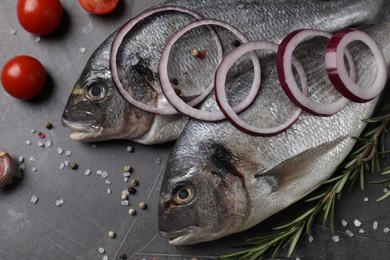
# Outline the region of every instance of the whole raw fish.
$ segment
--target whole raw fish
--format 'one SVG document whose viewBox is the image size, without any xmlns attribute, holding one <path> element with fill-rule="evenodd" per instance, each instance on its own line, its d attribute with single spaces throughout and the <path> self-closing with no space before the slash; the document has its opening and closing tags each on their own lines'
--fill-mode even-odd
<svg viewBox="0 0 390 260">
<path fill-rule="evenodd" d="M 256 137 L 243 133 L 228 122 L 210 123 L 191 120 L 176 143 L 168 161 L 161 189 L 159 215 L 159 228 L 162 236 L 170 239 L 170 243 L 175 245 L 192 244 L 215 239 L 248 229 L 300 199 L 317 187 L 331 175 L 351 150 L 355 141 L 351 137 L 360 135 L 365 126 L 361 119 L 370 117 L 378 99 L 362 104 L 350 102 L 344 109 L 330 117 L 320 117 L 303 113 L 296 124 L 282 134 L 272 137 Z M 283 122 L 297 110 L 281 89 L 275 71 L 275 63 L 271 60 L 265 60 L 263 67 L 264 74 L 261 90 L 254 104 L 241 114 L 246 121 L 257 126 L 268 127 Z M 334 100 L 340 96 L 328 81 L 324 66 L 324 43 L 317 38 L 303 44 L 297 52 L 298 58 L 304 66 L 310 83 L 309 91 L 313 99 L 323 102 Z M 376 74 L 376 64 L 369 49 L 362 44 L 355 43 L 349 48 L 357 66 L 358 86 L 370 86 Z M 384 53 L 388 67 L 390 60 L 390 16 L 386 16 L 381 23 L 364 29 L 378 44 Z M 228 93 L 232 100 L 245 96 L 253 79 L 253 73 L 249 72 L 230 82 Z M 217 107 L 213 98 L 209 98 L 202 107 L 208 111 Z"/>
<path fill-rule="evenodd" d="M 181 133 L 188 121 L 187 117 L 178 115 L 172 116 L 161 116 L 142 111 L 129 104 L 120 96 L 113 83 L 109 66 L 109 59 L 111 47 L 116 31 L 97 48 L 90 58 L 73 89 L 62 116 L 63 125 L 72 130 L 71 138 L 80 141 L 95 141 L 115 139 L 126 139 L 145 144 L 154 144 L 175 140 Z M 328 31 L 334 31 L 354 24 L 374 22 L 383 0 L 330 0 L 326 1 L 318 0 L 293 1 L 289 0 L 210 0 L 206 1 L 190 0 L 173 0 L 164 3 L 164 5 L 175 5 L 189 8 L 208 18 L 218 19 L 229 23 L 241 30 L 250 40 L 263 39 L 278 43 L 291 31 L 302 28 L 316 28 Z M 122 82 L 134 95 L 140 101 L 160 107 L 167 106 L 167 101 L 162 93 L 158 78 L 158 65 L 161 52 L 168 39 L 178 30 L 194 19 L 190 16 L 175 12 L 165 12 L 141 22 L 129 33 L 118 53 L 118 65 L 121 69 Z M 183 99 L 189 99 L 200 94 L 212 80 L 217 63 L 214 40 L 206 27 L 184 35 L 172 52 L 169 70 L 170 75 L 178 84 L 174 87 Z M 226 53 L 235 47 L 235 38 L 224 30 L 217 30 Z M 206 58 L 202 60 L 193 58 L 190 51 L 195 48 L 207 50 Z M 247 70 L 246 65 L 238 67 L 237 75 Z"/>
</svg>

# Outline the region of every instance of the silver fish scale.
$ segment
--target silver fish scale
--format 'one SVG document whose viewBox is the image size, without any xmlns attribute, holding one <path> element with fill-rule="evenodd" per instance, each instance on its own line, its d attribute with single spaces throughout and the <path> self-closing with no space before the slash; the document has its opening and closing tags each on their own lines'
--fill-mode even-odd
<svg viewBox="0 0 390 260">
<path fill-rule="evenodd" d="M 274 191 L 267 181 L 252 177 L 257 173 L 275 166 L 288 159 L 304 151 L 335 140 L 343 136 L 359 136 L 366 125 L 360 120 L 369 117 L 372 113 L 378 99 L 362 104 L 350 102 L 341 112 L 329 117 L 319 117 L 303 113 L 295 125 L 282 134 L 272 137 L 256 137 L 248 135 L 237 129 L 228 122 L 212 123 L 207 123 L 195 121 L 190 122 L 177 142 L 169 160 L 169 166 L 165 177 L 173 181 L 181 175 L 187 174 L 185 165 L 194 158 L 199 161 L 196 174 L 200 171 L 207 173 L 210 163 L 206 162 L 212 155 L 199 156 L 200 146 L 207 144 L 219 144 L 232 153 L 236 159 L 238 168 L 243 177 L 249 200 L 247 206 L 250 211 L 250 215 L 242 225 L 240 230 L 230 230 L 226 227 L 226 234 L 246 229 L 258 223 L 306 195 L 331 175 L 353 147 L 354 139 L 348 138 L 326 153 L 313 159 L 310 169 L 300 169 L 304 172 L 299 174 L 292 169 L 291 174 L 298 176 L 293 181 Z M 242 117 L 253 123 L 261 124 L 265 126 L 274 124 L 275 108 L 279 117 L 284 119 L 290 116 L 291 112 L 289 101 L 282 92 L 275 74 L 266 74 L 273 71 L 274 63 L 269 61 L 264 64 L 265 72 L 261 93 L 252 106 L 242 113 Z M 375 77 L 376 69 L 369 51 L 360 45 L 354 45 L 349 48 L 356 61 L 357 70 L 361 75 L 358 80 L 358 85 L 367 86 Z M 388 67 L 390 62 L 390 35 L 386 32 L 390 32 L 390 15 L 382 23 L 365 30 L 373 39 L 377 41 L 384 54 Z M 333 95 L 334 91 L 328 84 L 323 84 L 327 75 L 322 73 L 314 78 L 313 87 L 320 89 L 315 95 Z M 322 70 L 322 61 L 302 52 L 299 56 L 302 63 L 308 62 L 314 68 L 308 74 L 315 73 Z M 228 83 L 233 86 L 226 91 L 228 95 L 236 94 L 243 95 L 245 91 L 235 92 L 235 80 L 241 82 L 250 82 L 251 71 L 241 77 L 249 79 L 235 79 Z M 201 108 L 208 110 L 212 110 L 217 108 L 214 97 L 210 97 Z M 308 42 L 303 44 L 310 53 L 313 43 Z"/>
</svg>

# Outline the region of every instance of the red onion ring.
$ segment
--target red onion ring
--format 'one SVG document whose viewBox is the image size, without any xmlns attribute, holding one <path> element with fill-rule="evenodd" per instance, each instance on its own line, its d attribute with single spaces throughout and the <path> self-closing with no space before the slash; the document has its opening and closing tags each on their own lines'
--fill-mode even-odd
<svg viewBox="0 0 390 260">
<path fill-rule="evenodd" d="M 293 52 L 300 42 L 309 37 L 314 36 L 322 36 L 330 39 L 332 35 L 324 31 L 313 29 L 301 29 L 293 32 L 283 39 L 280 44 L 277 56 L 277 70 L 280 82 L 283 90 L 293 103 L 307 112 L 319 116 L 330 116 L 338 112 L 348 104 L 349 99 L 342 97 L 336 101 L 331 103 L 321 103 L 311 100 L 308 96 L 303 94 L 296 84 L 292 70 L 291 64 Z M 350 80 L 356 80 L 356 71 L 352 56 L 347 50 L 345 54 L 350 67 L 350 74 L 349 76 Z"/>
<path fill-rule="evenodd" d="M 240 46 L 228 55 L 227 55 L 218 68 L 216 74 L 216 88 L 215 93 L 218 104 L 228 120 L 237 128 L 246 133 L 257 136 L 273 136 L 283 132 L 297 121 L 302 111 L 302 109 L 298 107 L 296 112 L 284 123 L 276 127 L 268 128 L 260 128 L 252 126 L 241 119 L 232 108 L 229 104 L 226 97 L 225 86 L 226 75 L 230 68 L 239 57 L 250 51 L 262 49 L 278 52 L 278 45 L 274 43 L 266 41 L 251 41 L 253 42 L 248 42 Z M 296 69 L 301 80 L 302 88 L 303 93 L 307 94 L 307 79 L 302 65 L 293 57 L 292 63 Z"/>
<path fill-rule="evenodd" d="M 204 18 L 203 17 L 189 9 L 181 7 L 173 6 L 165 6 L 152 9 L 144 12 L 140 14 L 125 24 L 119 31 L 115 37 L 112 44 L 110 60 L 110 66 L 114 83 L 122 97 L 131 104 L 140 109 L 149 112 L 162 115 L 170 115 L 178 113 L 176 109 L 170 105 L 166 107 L 161 108 L 145 104 L 135 99 L 132 94 L 125 90 L 119 78 L 118 72 L 117 61 L 117 54 L 121 44 L 122 44 L 124 38 L 131 30 L 137 23 L 143 20 L 151 15 L 161 12 L 168 11 L 175 11 L 188 14 L 194 17 L 199 20 Z M 223 56 L 222 46 L 220 42 L 219 38 L 214 29 L 208 26 L 216 42 L 218 50 L 218 55 L 221 61 Z M 198 97 L 190 102 L 188 104 L 193 106 L 197 104 L 203 100 L 207 95 L 203 95 L 202 97 Z"/>
<path fill-rule="evenodd" d="M 355 102 L 363 103 L 373 99 L 374 98 L 379 95 L 384 88 L 387 80 L 387 65 L 381 50 L 373 39 L 363 32 L 352 29 L 345 29 L 333 35 L 327 47 L 326 60 L 327 71 L 330 80 L 342 95 Z M 359 87 L 347 74 L 344 63 L 343 54 L 348 44 L 354 41 L 361 41 L 369 47 L 376 61 L 378 69 L 375 81 L 371 87 Z"/>
<path fill-rule="evenodd" d="M 166 46 L 162 54 L 159 66 L 159 73 L 161 85 L 164 93 L 169 102 L 180 112 L 192 118 L 205 121 L 217 121 L 225 119 L 225 115 L 220 111 L 208 111 L 196 109 L 190 106 L 177 96 L 168 77 L 167 67 L 171 48 L 176 41 L 186 32 L 194 28 L 205 25 L 217 25 L 229 30 L 239 38 L 244 43 L 249 41 L 240 31 L 229 24 L 221 21 L 210 19 L 204 19 L 202 20 L 196 21 L 184 27 L 173 36 Z M 258 57 L 255 52 L 251 52 L 250 54 L 254 67 L 255 75 L 251 91 L 246 98 L 237 105 L 233 110 L 237 112 L 241 111 L 250 105 L 255 98 L 260 86 L 260 76 L 261 71 Z M 212 86 L 214 86 L 213 82 Z"/>
</svg>

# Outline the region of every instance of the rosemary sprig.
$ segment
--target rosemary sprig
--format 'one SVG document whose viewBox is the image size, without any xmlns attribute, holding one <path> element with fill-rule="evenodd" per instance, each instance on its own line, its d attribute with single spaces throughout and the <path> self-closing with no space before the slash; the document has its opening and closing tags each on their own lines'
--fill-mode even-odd
<svg viewBox="0 0 390 260">
<path fill-rule="evenodd" d="M 234 253 L 226 255 L 220 257 L 220 259 L 263 259 L 270 256 L 274 258 L 279 251 L 284 248 L 288 248 L 287 256 L 290 257 L 298 242 L 305 236 L 309 236 L 311 232 L 311 227 L 315 221 L 320 221 L 325 226 L 328 222 L 332 235 L 334 232 L 334 213 L 336 204 L 336 200 L 340 198 L 341 194 L 349 183 L 349 191 L 358 180 L 361 189 L 364 190 L 365 180 L 364 176 L 367 171 L 376 172 L 381 172 L 382 175 L 390 175 L 390 166 L 381 171 L 379 163 L 379 156 L 383 156 L 390 152 L 385 150 L 385 136 L 388 131 L 386 128 L 390 121 L 390 105 L 386 105 L 382 110 L 384 115 L 368 119 L 363 121 L 376 125 L 369 130 L 360 137 L 356 137 L 357 143 L 355 150 L 349 155 L 347 161 L 341 166 L 341 174 L 326 181 L 321 186 L 325 191 L 320 194 L 315 195 L 305 200 L 305 202 L 316 203 L 310 208 L 298 217 L 281 226 L 274 227 L 271 235 L 248 239 L 244 245 L 250 248 Z M 390 184 L 390 178 L 383 180 L 368 182 L 374 184 Z M 380 201 L 390 197 L 390 192 L 387 192 L 376 200 Z"/>
</svg>

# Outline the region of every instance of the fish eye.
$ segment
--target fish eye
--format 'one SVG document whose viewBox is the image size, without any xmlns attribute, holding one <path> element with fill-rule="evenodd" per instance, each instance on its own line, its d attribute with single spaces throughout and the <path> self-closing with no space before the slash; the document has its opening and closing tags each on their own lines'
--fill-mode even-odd
<svg viewBox="0 0 390 260">
<path fill-rule="evenodd" d="M 174 196 L 173 198 L 176 203 L 180 205 L 189 204 L 187 203 L 191 202 L 194 196 L 194 193 L 192 187 L 186 186 L 178 186 L 174 191 Z"/>
<path fill-rule="evenodd" d="M 106 93 L 106 89 L 103 85 L 95 83 L 88 87 L 88 98 L 94 101 L 96 101 L 100 100 L 105 97 Z"/>
</svg>

